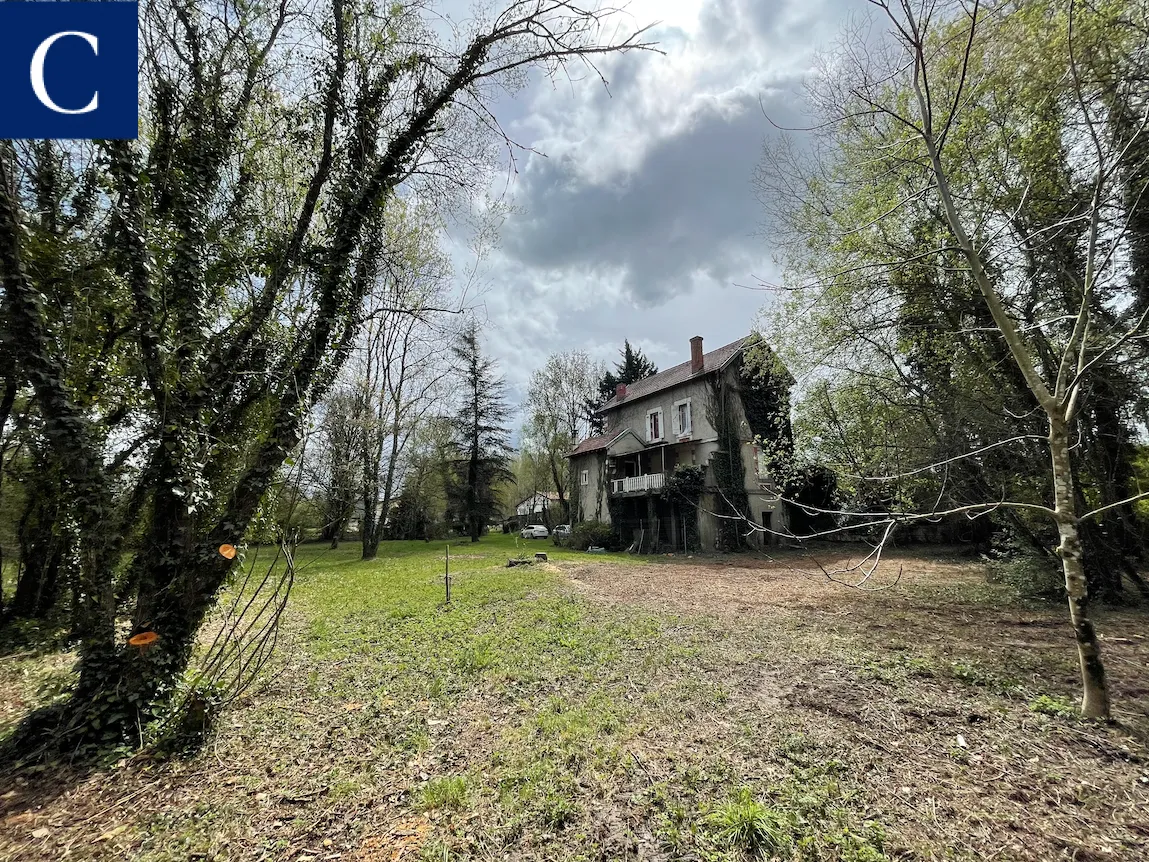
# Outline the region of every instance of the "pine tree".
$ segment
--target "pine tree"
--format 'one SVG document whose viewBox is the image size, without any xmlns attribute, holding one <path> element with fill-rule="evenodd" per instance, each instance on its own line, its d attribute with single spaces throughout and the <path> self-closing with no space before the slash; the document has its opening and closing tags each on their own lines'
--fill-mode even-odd
<svg viewBox="0 0 1149 862">
<path fill-rule="evenodd" d="M 509 442 L 510 433 L 503 423 L 507 410 L 504 379 L 497 375 L 494 361 L 484 356 L 479 343 L 477 324 L 471 323 L 463 331 L 452 349 L 463 387 L 463 401 L 451 421 L 453 458 L 448 494 L 453 516 L 465 525 L 472 542 L 477 542 L 488 519 L 498 511 L 499 503 L 496 488 L 499 482 L 511 478 L 509 458 L 513 450 Z"/>
<path fill-rule="evenodd" d="M 624 347 L 620 352 L 623 361 L 615 364 L 614 372 L 608 370 L 601 378 L 598 385 L 598 398 L 587 402 L 587 410 L 592 434 L 602 434 L 605 422 L 597 413 L 601 406 L 615 396 L 617 384 L 630 384 L 658 373 L 658 369 L 641 350 L 631 347 L 629 340 L 624 340 Z"/>
</svg>

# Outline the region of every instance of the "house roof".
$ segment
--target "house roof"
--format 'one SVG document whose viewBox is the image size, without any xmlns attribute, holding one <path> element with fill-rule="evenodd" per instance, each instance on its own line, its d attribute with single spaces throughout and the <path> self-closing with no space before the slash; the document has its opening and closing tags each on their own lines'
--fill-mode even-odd
<svg viewBox="0 0 1149 862">
<path fill-rule="evenodd" d="M 604 412 L 641 398 L 646 397 L 723 368 L 748 344 L 752 336 L 748 336 L 704 354 L 702 370 L 695 374 L 691 373 L 691 362 L 687 361 L 659 373 L 627 385 L 626 395 L 620 400 L 614 396 L 600 407 L 600 412 Z M 591 438 L 582 442 L 573 454 L 580 454 L 583 446 L 606 438 Z M 603 448 L 599 445 L 593 448 Z"/>
<path fill-rule="evenodd" d="M 609 434 L 591 437 L 582 441 L 570 452 L 568 457 L 583 454 L 608 448 L 615 441 L 628 431 L 624 430 L 620 432 L 613 432 Z"/>
<path fill-rule="evenodd" d="M 572 451 L 568 453 L 568 457 L 573 457 L 591 452 L 609 449 L 625 436 L 629 435 L 634 437 L 640 448 L 645 445 L 637 435 L 629 427 L 603 435 L 588 438 L 580 442 Z"/>
<path fill-rule="evenodd" d="M 516 507 L 528 502 L 539 502 L 539 499 L 542 498 L 548 501 L 557 501 L 559 497 L 558 493 L 553 491 L 539 491 L 532 495 L 523 498 L 516 503 Z"/>
</svg>

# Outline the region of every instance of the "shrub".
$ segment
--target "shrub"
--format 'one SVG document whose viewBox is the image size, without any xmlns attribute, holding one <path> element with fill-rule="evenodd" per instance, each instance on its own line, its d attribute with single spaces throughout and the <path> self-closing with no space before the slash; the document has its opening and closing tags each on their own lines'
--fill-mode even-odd
<svg viewBox="0 0 1149 862">
<path fill-rule="evenodd" d="M 585 550 L 592 546 L 600 546 L 615 549 L 618 544 L 617 538 L 612 528 L 609 524 L 599 521 L 586 521 L 573 526 L 569 543 L 570 547 L 576 550 Z"/>
<path fill-rule="evenodd" d="M 158 711 L 146 731 L 150 748 L 160 756 L 195 753 L 213 731 L 228 698 L 227 686 L 222 682 L 185 679 L 179 682 L 173 695 Z"/>
<path fill-rule="evenodd" d="M 1075 705 L 1065 697 L 1041 695 L 1029 702 L 1029 707 L 1033 712 L 1063 718 L 1072 718 L 1078 716 L 1078 711 Z"/>
<path fill-rule="evenodd" d="M 1006 584 L 1022 596 L 1050 600 L 1059 600 L 1064 597 L 1064 585 L 1063 576 L 1055 560 L 1042 557 L 1034 553 L 1018 553 L 1007 557 L 991 560 L 988 577 L 989 581 Z"/>
<path fill-rule="evenodd" d="M 825 466 L 814 464 L 794 465 L 786 477 L 783 486 L 784 495 L 795 503 L 786 503 L 791 531 L 799 536 L 833 529 L 836 524 L 835 516 L 819 510 L 832 510 L 838 508 L 838 482 L 836 474 Z"/>
</svg>

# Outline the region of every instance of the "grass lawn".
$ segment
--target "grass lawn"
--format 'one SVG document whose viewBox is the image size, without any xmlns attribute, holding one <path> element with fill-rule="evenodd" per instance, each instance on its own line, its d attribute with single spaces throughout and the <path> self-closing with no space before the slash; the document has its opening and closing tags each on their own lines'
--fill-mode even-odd
<svg viewBox="0 0 1149 862">
<path fill-rule="evenodd" d="M 546 550 L 549 563 L 506 569 L 515 539 L 492 535 L 478 544 L 452 543 L 452 604 L 443 604 L 443 543 L 385 543 L 377 562 L 360 563 L 355 548 L 305 551 L 278 652 L 264 682 L 227 713 L 207 746 L 192 757 L 156 763 L 141 756 L 87 773 L 57 765 L 0 776 L 0 859 L 726 860 L 761 859 L 1144 859 L 1149 836 L 1149 649 L 1142 611 L 1106 611 L 1099 620 L 1120 715 L 1117 727 L 1084 724 L 1072 715 L 1076 671 L 1062 607 L 1023 602 L 1004 587 L 987 585 L 979 565 L 957 558 L 894 557 L 885 575 L 890 589 L 862 593 L 799 573 L 803 560 L 598 557 L 556 549 L 550 542 L 519 542 L 524 553 Z M 67 683 L 67 657 L 51 654 L 0 657 L 0 693 L 11 706 L 0 717 L 6 724 Z"/>
</svg>

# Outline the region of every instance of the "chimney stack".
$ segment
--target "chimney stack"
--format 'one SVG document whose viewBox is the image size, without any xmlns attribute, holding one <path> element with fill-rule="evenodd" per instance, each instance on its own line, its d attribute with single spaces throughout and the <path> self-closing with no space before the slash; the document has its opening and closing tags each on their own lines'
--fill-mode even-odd
<svg viewBox="0 0 1149 862">
<path fill-rule="evenodd" d="M 627 385 L 624 383 L 618 383 L 616 386 L 616 400 L 621 401 L 626 397 L 627 389 Z"/>
<path fill-rule="evenodd" d="M 696 374 L 703 370 L 704 363 L 703 356 L 703 339 L 700 335 L 690 338 L 691 358 L 691 373 Z"/>
</svg>

